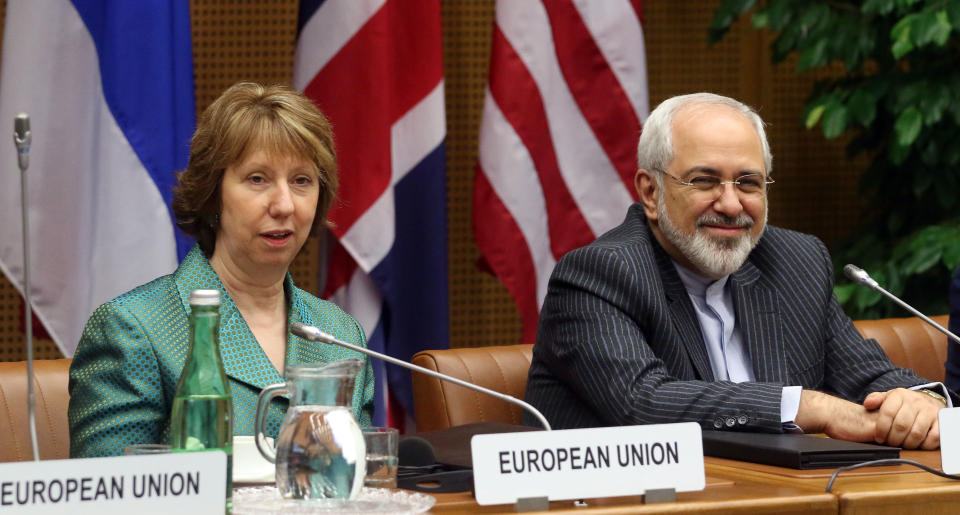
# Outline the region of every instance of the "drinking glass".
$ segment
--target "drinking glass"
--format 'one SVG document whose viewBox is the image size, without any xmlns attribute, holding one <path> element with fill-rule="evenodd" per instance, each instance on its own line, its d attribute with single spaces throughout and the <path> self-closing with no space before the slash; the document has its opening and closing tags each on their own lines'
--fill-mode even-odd
<svg viewBox="0 0 960 515">
<path fill-rule="evenodd" d="M 366 473 L 364 485 L 368 487 L 381 488 L 396 488 L 397 484 L 398 458 L 398 429 L 386 427 L 369 427 L 362 430 L 366 446 Z"/>
</svg>

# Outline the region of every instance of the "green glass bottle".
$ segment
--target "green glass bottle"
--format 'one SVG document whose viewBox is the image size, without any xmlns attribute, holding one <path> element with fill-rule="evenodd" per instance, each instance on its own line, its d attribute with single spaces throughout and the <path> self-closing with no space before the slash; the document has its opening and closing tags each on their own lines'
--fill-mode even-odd
<svg viewBox="0 0 960 515">
<path fill-rule="evenodd" d="M 223 450 L 227 456 L 226 509 L 229 513 L 232 508 L 232 458 L 233 412 L 232 396 L 219 349 L 219 316 L 220 292 L 216 290 L 193 290 L 190 295 L 191 311 L 189 319 L 192 342 L 188 351 L 185 364 L 179 379 L 171 413 L 171 446 L 174 452 L 188 452 L 210 450 Z"/>
</svg>

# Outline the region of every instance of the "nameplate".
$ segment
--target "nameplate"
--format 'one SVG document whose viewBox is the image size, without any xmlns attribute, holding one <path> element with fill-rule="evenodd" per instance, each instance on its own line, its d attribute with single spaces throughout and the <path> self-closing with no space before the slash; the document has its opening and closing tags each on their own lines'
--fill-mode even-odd
<svg viewBox="0 0 960 515">
<path fill-rule="evenodd" d="M 677 492 L 703 490 L 705 482 L 701 429 L 695 422 L 684 423 L 477 435 L 471 439 L 476 501 L 481 505 L 515 503 L 518 499 L 544 497 L 550 500 L 580 499 L 644 494 L 648 490 L 673 489 Z"/>
<path fill-rule="evenodd" d="M 944 408 L 939 410 L 938 416 L 939 418 L 940 442 L 941 463 L 942 471 L 948 474 L 960 474 L 960 408 Z"/>
<path fill-rule="evenodd" d="M 226 454 L 219 451 L 133 456 L 21 462 L 0 464 L 0 513 L 14 513 L 125 514 L 134 513 L 138 515 L 171 513 L 174 509 L 180 513 L 223 513 L 225 508 L 226 484 Z"/>
</svg>

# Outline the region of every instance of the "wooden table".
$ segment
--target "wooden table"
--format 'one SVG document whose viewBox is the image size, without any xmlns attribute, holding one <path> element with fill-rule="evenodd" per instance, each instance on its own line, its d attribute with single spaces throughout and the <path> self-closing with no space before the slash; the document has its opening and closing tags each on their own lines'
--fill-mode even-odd
<svg viewBox="0 0 960 515">
<path fill-rule="evenodd" d="M 913 513 L 927 515 L 960 513 L 960 482 L 940 477 L 906 465 L 873 467 L 841 472 L 832 489 L 838 500 L 839 514 L 906 514 Z M 814 492 L 824 492 L 833 469 L 800 470 L 708 457 L 705 460 L 706 473 L 711 476 L 804 489 Z M 901 458 L 916 461 L 940 470 L 940 451 L 901 451 Z"/>
<path fill-rule="evenodd" d="M 794 513 L 807 515 L 820 514 L 834 514 L 838 512 L 837 496 L 823 492 L 813 492 L 808 489 L 762 483 L 738 479 L 725 479 L 708 475 L 705 489 L 701 491 L 678 493 L 676 502 L 643 505 L 643 496 L 588 499 L 586 507 L 575 507 L 572 501 L 555 501 L 550 503 L 550 512 L 571 511 L 587 514 L 642 513 L 646 514 L 681 513 L 737 513 L 752 514 L 775 513 L 781 514 Z M 479 506 L 468 491 L 463 493 L 433 494 L 438 500 L 430 513 L 514 513 L 514 505 Z"/>
</svg>

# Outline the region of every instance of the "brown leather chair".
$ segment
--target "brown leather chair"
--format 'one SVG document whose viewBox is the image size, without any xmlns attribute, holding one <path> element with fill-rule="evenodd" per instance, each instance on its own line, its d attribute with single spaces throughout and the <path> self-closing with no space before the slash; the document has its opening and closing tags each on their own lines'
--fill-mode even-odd
<svg viewBox="0 0 960 515">
<path fill-rule="evenodd" d="M 918 317 L 909 317 L 854 321 L 854 324 L 864 337 L 876 339 L 893 363 L 901 367 L 911 369 L 924 378 L 934 381 L 943 381 L 945 376 L 945 366 L 948 341 L 946 335 L 938 331 Z M 945 328 L 948 323 L 948 315 L 930 317 Z"/>
<path fill-rule="evenodd" d="M 70 359 L 53 360 L 35 360 L 34 365 L 35 380 L 34 388 L 36 429 L 40 459 L 69 459 L 69 435 L 67 413 L 69 399 L 68 382 Z M 27 395 L 27 362 L 15 362 L 0 362 L 0 462 L 28 461 L 33 459 L 28 420 Z"/>
<path fill-rule="evenodd" d="M 413 363 L 520 399 L 524 397 L 528 372 L 532 358 L 532 344 L 508 345 L 442 350 L 427 350 L 419 352 L 412 359 Z M 424 374 L 412 373 L 417 431 L 427 431 L 479 422 L 500 422 L 512 424 L 522 424 L 522 409 L 496 398 L 448 382 L 444 382 Z"/>
<path fill-rule="evenodd" d="M 528 371 L 532 356 L 532 345 L 518 345 L 421 351 L 413 357 L 413 363 L 443 373 L 522 399 L 524 395 Z M 489 396 L 421 374 L 412 373 L 417 431 L 426 431 L 479 422 L 521 423 L 521 409 Z M 943 381 L 947 344 L 946 336 L 934 329 L 917 317 L 854 321 L 854 324 L 864 337 L 876 339 L 895 365 L 915 370 L 920 376 L 935 381 Z M 937 322 L 946 327 L 948 316 L 932 317 Z"/>
</svg>

